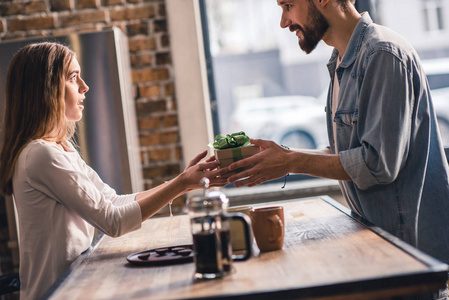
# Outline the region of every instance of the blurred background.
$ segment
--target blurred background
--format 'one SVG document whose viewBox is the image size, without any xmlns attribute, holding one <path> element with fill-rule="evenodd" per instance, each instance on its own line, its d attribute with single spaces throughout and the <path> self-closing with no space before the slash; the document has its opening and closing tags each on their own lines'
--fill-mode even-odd
<svg viewBox="0 0 449 300">
<path fill-rule="evenodd" d="M 245 0 L 203 0 L 206 52 L 209 58 L 209 81 L 213 83 L 211 94 L 214 122 L 216 132 L 227 133 L 244 130 L 250 137 L 269 139 L 291 147 L 306 148 L 322 148 L 328 145 L 324 113 L 324 109 L 329 81 L 329 75 L 326 65 L 333 50 L 322 41 L 311 54 L 307 55 L 299 49 L 296 36 L 287 29 L 281 29 L 279 25 L 280 21 L 281 9 L 275 1 Z M 407 39 L 419 53 L 428 76 L 441 132 L 445 145 L 449 145 L 449 33 L 448 28 L 449 0 L 374 0 L 370 1 L 356 0 L 359 11 L 368 11 L 375 22 L 393 29 Z"/>
<path fill-rule="evenodd" d="M 110 46 L 104 43 L 106 56 L 121 48 L 119 44 L 127 43 L 127 50 L 120 50 L 127 58 L 120 76 L 128 76 L 130 80 L 125 87 L 130 89 L 128 100 L 135 108 L 136 132 L 130 132 L 138 137 L 138 160 L 145 189 L 153 187 L 176 176 L 193 156 L 204 149 L 214 134 L 245 130 L 250 137 L 267 138 L 294 147 L 320 148 L 327 145 L 324 109 L 325 94 L 330 81 L 326 66 L 332 49 L 322 42 L 311 55 L 306 55 L 299 49 L 295 35 L 279 26 L 281 11 L 275 0 L 6 0 L 0 2 L 0 44 L 33 39 L 47 39 L 75 34 L 109 31 L 116 27 L 127 37 Z M 445 145 L 449 144 L 449 0 L 356 0 L 359 11 L 368 11 L 375 22 L 390 27 L 408 39 L 417 50 L 426 69 L 438 115 L 440 128 Z M 339 193 L 335 182 L 297 176 L 299 187 L 293 182 L 294 176 L 289 176 L 286 188 L 281 190 L 282 183 L 267 184 L 259 189 L 227 189 L 233 205 L 238 204 L 236 194 L 241 194 L 245 200 L 255 196 L 257 201 L 263 201 L 270 195 L 279 199 L 281 192 L 288 196 L 319 194 Z M 17 238 L 12 209 L 12 201 L 0 198 L 0 274 L 18 270 Z M 82 52 L 84 57 L 97 54 L 99 48 L 88 42 Z M 196 137 L 203 128 L 208 128 L 210 123 L 212 133 L 197 142 Z M 181 197 L 174 202 L 174 214 L 182 211 L 185 197 Z M 195 102 L 206 102 L 205 109 L 186 112 L 186 108 L 195 107 Z M 198 87 L 207 94 L 199 92 L 193 87 L 206 77 L 207 87 Z M 205 70 L 198 77 L 193 68 L 204 64 Z M 195 123 L 204 113 L 207 122 L 199 126 Z M 181 64 L 189 62 L 193 64 L 179 72 Z M 106 83 L 102 88 L 110 92 L 115 90 Z M 105 146 L 111 146 L 111 141 L 101 138 Z M 97 100 L 88 93 L 86 102 Z M 160 213 L 169 213 L 167 208 Z"/>
</svg>

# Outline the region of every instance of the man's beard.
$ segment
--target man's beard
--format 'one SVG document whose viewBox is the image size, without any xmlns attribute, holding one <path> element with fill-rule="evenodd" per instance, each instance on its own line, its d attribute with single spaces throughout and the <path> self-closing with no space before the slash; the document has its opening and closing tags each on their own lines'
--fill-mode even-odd
<svg viewBox="0 0 449 300">
<path fill-rule="evenodd" d="M 310 5 L 310 9 L 308 19 L 308 23 L 311 25 L 305 25 L 304 29 L 300 26 L 296 24 L 290 26 L 290 31 L 301 30 L 305 38 L 299 40 L 299 44 L 300 48 L 308 54 L 312 52 L 316 47 L 321 40 L 328 29 L 329 28 L 329 24 L 325 17 L 321 13 L 311 2 Z"/>
</svg>

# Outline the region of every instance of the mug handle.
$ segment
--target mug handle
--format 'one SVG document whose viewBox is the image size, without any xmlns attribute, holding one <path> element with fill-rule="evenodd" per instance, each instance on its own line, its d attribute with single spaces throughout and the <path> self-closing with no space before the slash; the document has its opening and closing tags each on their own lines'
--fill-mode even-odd
<svg viewBox="0 0 449 300">
<path fill-rule="evenodd" d="M 272 229 L 271 232 L 269 239 L 270 242 L 273 242 L 281 238 L 281 236 L 283 225 L 281 218 L 276 214 L 269 217 L 268 220 L 274 225 L 270 228 Z"/>
<path fill-rule="evenodd" d="M 252 255 L 252 237 L 251 220 L 246 214 L 240 213 L 233 213 L 231 214 L 227 214 L 226 217 L 230 219 L 242 222 L 244 229 L 245 235 L 246 253 L 242 255 L 232 255 L 232 259 L 236 261 L 244 261 L 249 259 Z"/>
</svg>

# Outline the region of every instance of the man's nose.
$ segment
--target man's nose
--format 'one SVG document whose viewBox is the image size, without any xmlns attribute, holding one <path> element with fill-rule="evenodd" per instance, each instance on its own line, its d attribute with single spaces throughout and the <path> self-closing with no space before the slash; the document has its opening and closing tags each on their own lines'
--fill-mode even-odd
<svg viewBox="0 0 449 300">
<path fill-rule="evenodd" d="M 288 28 L 291 24 L 292 22 L 282 14 L 280 23 L 280 27 L 283 28 Z"/>
</svg>

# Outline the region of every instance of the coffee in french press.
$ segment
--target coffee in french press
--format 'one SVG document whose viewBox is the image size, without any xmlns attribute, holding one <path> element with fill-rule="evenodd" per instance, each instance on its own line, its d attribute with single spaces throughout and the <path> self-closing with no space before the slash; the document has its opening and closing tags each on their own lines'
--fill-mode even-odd
<svg viewBox="0 0 449 300">
<path fill-rule="evenodd" d="M 252 235 L 250 221 L 249 217 L 240 213 L 228 214 L 227 209 L 229 204 L 229 200 L 224 193 L 216 190 L 208 190 L 209 182 L 208 178 L 204 178 L 200 181 L 203 187 L 203 193 L 191 196 L 187 201 L 187 207 L 190 219 L 192 235 L 193 239 L 194 257 L 196 269 L 194 276 L 195 279 L 211 279 L 220 278 L 232 271 L 232 260 L 246 260 L 250 258 L 252 254 L 251 246 L 252 242 Z M 247 244 L 245 255 L 241 256 L 232 255 L 232 250 L 230 238 L 230 229 L 229 220 L 233 219 L 242 222 Z"/>
</svg>

